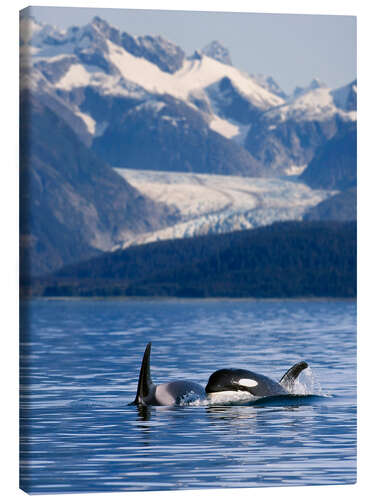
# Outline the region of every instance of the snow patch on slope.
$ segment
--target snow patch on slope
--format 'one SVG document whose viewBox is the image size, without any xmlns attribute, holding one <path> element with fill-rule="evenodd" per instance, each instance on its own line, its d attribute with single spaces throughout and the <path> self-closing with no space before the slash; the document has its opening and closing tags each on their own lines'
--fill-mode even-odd
<svg viewBox="0 0 375 500">
<path fill-rule="evenodd" d="M 81 64 L 72 64 L 66 74 L 56 83 L 56 88 L 64 90 L 69 91 L 77 87 L 82 87 L 87 86 L 91 82 L 92 74 Z"/>
<path fill-rule="evenodd" d="M 89 115 L 80 111 L 81 110 L 78 110 L 74 113 L 78 116 L 83 120 L 86 126 L 89 133 L 93 135 L 95 135 L 96 129 L 96 121 Z"/>
<path fill-rule="evenodd" d="M 115 65 L 125 78 L 136 83 L 150 92 L 162 94 L 168 93 L 177 98 L 188 100 L 189 94 L 196 92 L 209 86 L 226 76 L 232 80 L 234 84 L 258 106 L 264 109 L 268 107 L 285 103 L 282 99 L 262 88 L 248 76 L 236 69 L 205 56 L 192 60 L 186 59 L 181 69 L 173 74 L 163 72 L 154 64 L 144 59 L 138 58 L 129 53 L 119 46 L 107 40 L 109 60 Z"/>
<path fill-rule="evenodd" d="M 327 88 L 317 88 L 298 96 L 282 106 L 266 111 L 266 116 L 270 119 L 275 119 L 283 122 L 290 119 L 307 121 L 312 120 L 323 121 L 339 113 L 345 119 L 352 120 L 356 120 L 356 111 L 347 112 L 338 108 L 335 104 L 331 89 Z"/>
<path fill-rule="evenodd" d="M 240 134 L 240 127 L 237 125 L 232 123 L 228 120 L 221 118 L 217 115 L 213 115 L 213 117 L 208 126 L 214 131 L 229 139 L 233 139 Z"/>
</svg>

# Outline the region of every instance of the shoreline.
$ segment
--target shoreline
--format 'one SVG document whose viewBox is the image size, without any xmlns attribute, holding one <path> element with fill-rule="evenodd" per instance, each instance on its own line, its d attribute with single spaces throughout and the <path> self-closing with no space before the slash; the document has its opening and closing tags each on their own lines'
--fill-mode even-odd
<svg viewBox="0 0 375 500">
<path fill-rule="evenodd" d="M 81 296 L 57 296 L 55 297 L 35 296 L 29 297 L 20 297 L 18 301 L 23 302 L 39 300 L 46 301 L 113 301 L 136 302 L 208 302 L 257 302 L 261 301 L 274 302 L 339 302 L 357 302 L 357 297 L 271 297 L 267 298 L 257 297 L 200 297 L 175 297 L 151 296 L 147 297 L 143 296 L 93 296 L 89 297 Z"/>
</svg>

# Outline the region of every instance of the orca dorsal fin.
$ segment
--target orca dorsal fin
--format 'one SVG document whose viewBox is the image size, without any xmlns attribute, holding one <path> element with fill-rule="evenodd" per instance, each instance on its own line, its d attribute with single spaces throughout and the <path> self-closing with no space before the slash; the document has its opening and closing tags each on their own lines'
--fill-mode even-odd
<svg viewBox="0 0 375 500">
<path fill-rule="evenodd" d="M 284 386 L 287 386 L 293 383 L 297 378 L 302 371 L 308 367 L 308 365 L 304 360 L 293 365 L 283 376 L 280 380 L 279 383 Z"/>
<path fill-rule="evenodd" d="M 150 372 L 150 361 L 151 345 L 151 341 L 146 346 L 143 358 L 139 376 L 137 392 L 136 397 L 133 404 L 141 404 L 145 402 L 145 398 L 150 394 L 153 385 Z"/>
</svg>

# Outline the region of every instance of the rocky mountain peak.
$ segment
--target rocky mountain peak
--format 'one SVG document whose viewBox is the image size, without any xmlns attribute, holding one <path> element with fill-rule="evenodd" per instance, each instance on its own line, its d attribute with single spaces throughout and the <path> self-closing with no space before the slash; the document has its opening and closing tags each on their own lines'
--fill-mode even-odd
<svg viewBox="0 0 375 500">
<path fill-rule="evenodd" d="M 307 87 L 303 87 L 297 86 L 294 91 L 292 97 L 295 98 L 300 96 L 308 92 L 321 88 L 327 88 L 327 85 L 323 82 L 321 82 L 319 78 L 313 78 L 309 85 Z"/>
<path fill-rule="evenodd" d="M 89 25 L 92 28 L 97 32 L 98 32 L 106 38 L 113 42 L 113 43 L 120 44 L 121 40 L 121 35 L 119 30 L 111 25 L 106 21 L 98 16 L 95 16 Z"/>
<path fill-rule="evenodd" d="M 323 81 L 322 83 L 320 79 L 315 77 L 315 78 L 312 79 L 308 88 L 311 90 L 314 90 L 318 88 L 326 88 L 327 86 Z"/>
<path fill-rule="evenodd" d="M 331 93 L 333 97 L 336 106 L 341 109 L 345 111 L 356 111 L 357 107 L 357 80 L 355 80 L 349 84 L 334 90 Z"/>
<path fill-rule="evenodd" d="M 273 77 L 264 75 L 262 74 L 258 74 L 256 75 L 251 75 L 252 78 L 263 88 L 282 98 L 282 99 L 286 99 L 287 98 L 287 94 L 283 91 L 279 85 L 274 79 Z"/>
<path fill-rule="evenodd" d="M 95 16 L 92 20 L 91 23 L 92 25 L 97 27 L 97 28 L 102 30 L 102 29 L 106 30 L 106 29 L 110 28 L 110 24 L 99 16 Z"/>
<path fill-rule="evenodd" d="M 182 67 L 185 56 L 184 51 L 177 45 L 159 35 L 155 36 L 147 35 L 145 36 L 140 36 L 135 39 L 140 57 L 143 57 L 158 66 L 161 70 L 172 74 Z"/>
<path fill-rule="evenodd" d="M 189 58 L 186 59 L 193 60 L 201 60 L 202 58 L 202 52 L 198 50 L 195 50 L 193 54 L 187 57 Z"/>
<path fill-rule="evenodd" d="M 219 41 L 216 40 L 211 42 L 202 49 L 202 53 L 207 56 L 212 58 L 224 64 L 232 65 L 230 54 L 228 49 L 222 45 Z"/>
</svg>

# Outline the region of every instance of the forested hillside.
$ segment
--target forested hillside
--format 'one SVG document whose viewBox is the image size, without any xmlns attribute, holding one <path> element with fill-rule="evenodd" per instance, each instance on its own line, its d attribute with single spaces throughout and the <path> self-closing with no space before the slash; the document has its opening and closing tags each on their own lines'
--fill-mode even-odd
<svg viewBox="0 0 375 500">
<path fill-rule="evenodd" d="M 77 265 L 66 267 L 55 274 L 34 282 L 31 291 L 34 295 L 53 296 L 157 296 L 198 297 L 354 297 L 356 293 L 356 222 L 324 222 L 312 221 L 276 223 L 267 227 L 221 235 L 211 235 L 188 239 L 164 241 L 130 248 L 98 257 Z"/>
</svg>

